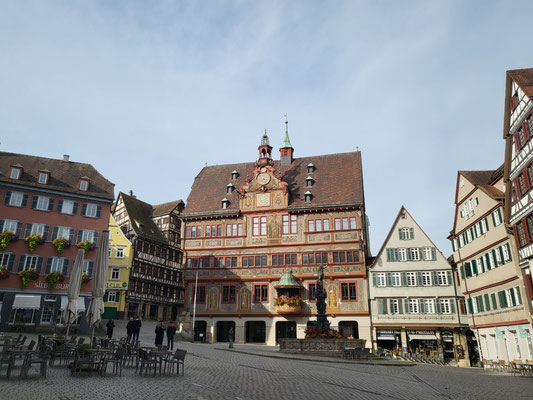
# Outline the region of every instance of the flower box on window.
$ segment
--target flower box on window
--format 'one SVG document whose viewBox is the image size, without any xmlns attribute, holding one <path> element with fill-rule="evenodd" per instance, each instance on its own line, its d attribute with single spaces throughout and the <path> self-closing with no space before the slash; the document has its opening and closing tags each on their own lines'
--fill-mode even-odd
<svg viewBox="0 0 533 400">
<path fill-rule="evenodd" d="M 55 272 L 49 273 L 46 277 L 46 279 L 49 285 L 49 288 L 52 292 L 55 288 L 58 282 L 63 282 L 65 278 L 65 276 L 62 272 L 56 271 Z"/>
<path fill-rule="evenodd" d="M 6 279 L 9 278 L 9 274 L 10 275 L 8 270 L 4 265 L 0 266 L 0 280 Z"/>
<path fill-rule="evenodd" d="M 15 233 L 7 231 L 0 233 L 0 246 L 1 250 L 5 250 L 10 242 L 14 241 L 18 239 L 18 237 Z"/>
<path fill-rule="evenodd" d="M 32 254 L 37 246 L 42 244 L 45 242 L 44 237 L 40 236 L 41 235 L 33 234 L 35 235 L 30 235 L 25 238 L 24 240 L 27 245 L 28 245 L 30 252 Z"/>
<path fill-rule="evenodd" d="M 94 249 L 97 246 L 92 241 L 86 240 L 85 241 L 79 242 L 77 245 L 78 248 L 83 248 L 85 254 L 89 251 Z"/>
<path fill-rule="evenodd" d="M 301 312 L 301 297 L 297 296 L 293 296 L 291 297 L 282 295 L 274 299 L 274 305 L 278 313 L 289 314 L 295 314 Z"/>
<path fill-rule="evenodd" d="M 21 288 L 24 289 L 26 288 L 30 280 L 36 280 L 39 278 L 39 274 L 37 270 L 33 269 L 25 269 L 27 270 L 20 271 L 19 274 L 21 281 Z"/>
<path fill-rule="evenodd" d="M 82 284 L 85 283 L 86 283 L 91 279 L 90 275 L 86 272 L 83 272 L 82 275 L 81 280 L 82 278 Z"/>
<path fill-rule="evenodd" d="M 56 247 L 58 256 L 59 255 L 61 255 L 64 249 L 70 247 L 71 244 L 69 240 L 65 238 L 55 238 L 52 243 Z"/>
</svg>

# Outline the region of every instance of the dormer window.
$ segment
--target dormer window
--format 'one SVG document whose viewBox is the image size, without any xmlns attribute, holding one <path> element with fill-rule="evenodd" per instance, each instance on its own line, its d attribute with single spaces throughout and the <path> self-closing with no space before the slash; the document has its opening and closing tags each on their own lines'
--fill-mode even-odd
<svg viewBox="0 0 533 400">
<path fill-rule="evenodd" d="M 87 191 L 89 186 L 89 181 L 86 179 L 80 179 L 79 184 L 79 189 L 83 191 Z"/>
<path fill-rule="evenodd" d="M 310 163 L 307 165 L 308 173 L 312 173 L 314 172 L 316 168 L 315 168 L 314 164 Z"/>
<path fill-rule="evenodd" d="M 40 171 L 39 173 L 39 177 L 38 182 L 41 184 L 47 184 L 49 179 L 49 173 L 45 171 Z"/>
<path fill-rule="evenodd" d="M 306 191 L 304 195 L 305 197 L 305 202 L 310 202 L 312 198 L 312 193 L 310 191 Z"/>
<path fill-rule="evenodd" d="M 232 173 L 232 180 L 234 180 L 238 178 L 239 174 L 236 170 L 233 170 Z"/>
<path fill-rule="evenodd" d="M 309 175 L 306 179 L 306 186 L 308 187 L 312 187 L 314 183 L 314 179 L 310 176 Z"/>
<path fill-rule="evenodd" d="M 10 175 L 11 180 L 12 179 L 20 179 L 21 174 L 22 170 L 21 168 L 17 167 L 12 167 Z"/>
<path fill-rule="evenodd" d="M 233 185 L 234 184 L 229 183 L 227 186 L 227 193 L 229 194 L 233 192 L 235 188 Z"/>
<path fill-rule="evenodd" d="M 225 199 L 222 199 L 222 207 L 223 209 L 227 209 L 230 202 L 229 201 L 227 198 L 223 198 Z"/>
</svg>

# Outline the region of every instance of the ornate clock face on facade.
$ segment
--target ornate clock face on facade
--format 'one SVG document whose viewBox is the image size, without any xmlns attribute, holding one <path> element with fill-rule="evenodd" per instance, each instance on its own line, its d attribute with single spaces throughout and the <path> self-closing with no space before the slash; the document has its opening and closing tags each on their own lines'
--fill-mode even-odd
<svg viewBox="0 0 533 400">
<path fill-rule="evenodd" d="M 262 173 L 257 176 L 257 182 L 262 185 L 267 185 L 270 180 L 270 175 L 267 173 Z"/>
</svg>

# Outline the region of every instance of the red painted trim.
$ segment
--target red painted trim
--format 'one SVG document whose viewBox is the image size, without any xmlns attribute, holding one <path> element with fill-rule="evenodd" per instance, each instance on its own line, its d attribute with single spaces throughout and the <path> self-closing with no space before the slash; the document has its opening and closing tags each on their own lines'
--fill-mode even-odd
<svg viewBox="0 0 533 400">
<path fill-rule="evenodd" d="M 483 290 L 501 285 L 507 283 L 511 282 L 519 278 L 517 277 L 519 276 L 515 276 L 505 280 L 497 282 L 492 283 L 488 285 L 481 287 L 468 291 L 463 292 L 464 295 L 473 294 L 471 293 L 476 293 Z"/>
<path fill-rule="evenodd" d="M 269 303 L 269 285 L 264 283 L 260 283 L 258 284 L 254 284 L 253 287 L 253 295 L 252 293 L 253 300 L 253 304 L 262 304 Z M 257 286 L 261 287 L 260 289 L 261 297 L 262 299 L 262 287 L 266 287 L 267 295 L 267 300 L 265 301 L 260 300 L 256 301 L 255 296 L 255 289 Z"/>
<path fill-rule="evenodd" d="M 529 244 L 531 241 L 529 231 L 526 223 L 526 219 L 525 218 L 521 220 L 522 226 L 526 240 L 526 244 Z"/>
<path fill-rule="evenodd" d="M 339 286 L 341 291 L 340 296 L 337 297 L 340 299 L 344 302 L 357 302 L 358 300 L 358 294 L 357 281 L 348 281 L 342 280 L 344 281 L 341 281 Z M 347 300 L 342 299 L 342 286 L 343 284 L 347 285 L 348 295 L 349 299 Z M 355 289 L 356 293 L 355 295 L 355 299 L 351 299 L 350 296 L 350 288 L 349 284 L 352 283 L 356 284 L 355 285 Z"/>
<path fill-rule="evenodd" d="M 470 325 L 470 328 L 476 329 L 477 328 L 494 327 L 510 325 L 516 325 L 525 324 L 529 323 L 529 320 L 525 319 L 522 320 L 505 322 L 490 323 L 486 324 L 482 324 Z"/>
<path fill-rule="evenodd" d="M 224 250 L 254 249 L 271 248 L 293 247 L 310 246 L 322 246 L 326 244 L 359 244 L 361 240 L 352 240 L 348 241 L 328 241 L 313 243 L 306 243 L 284 244 L 258 245 L 259 246 L 246 246 L 226 247 L 222 246 L 205 248 L 206 247 L 187 249 L 186 247 L 182 250 L 186 252 L 191 252 L 211 250 L 215 251 Z"/>
<path fill-rule="evenodd" d="M 487 217 L 498 208 L 502 206 L 502 205 L 499 201 L 495 206 L 485 213 L 483 214 L 478 218 L 472 221 L 470 225 L 466 226 L 465 228 L 460 231 L 456 233 L 453 234 L 456 236 L 450 235 L 453 238 L 457 237 L 465 232 L 469 229 L 474 227 L 474 225 L 482 220 Z M 474 240 L 476 239 L 475 237 Z"/>
</svg>

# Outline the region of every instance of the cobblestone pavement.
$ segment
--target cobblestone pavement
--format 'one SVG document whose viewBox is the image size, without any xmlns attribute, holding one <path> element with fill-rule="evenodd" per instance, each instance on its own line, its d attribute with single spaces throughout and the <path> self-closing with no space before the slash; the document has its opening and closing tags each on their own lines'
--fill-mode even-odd
<svg viewBox="0 0 533 400">
<path fill-rule="evenodd" d="M 37 368 L 33 368 L 28 379 L 23 380 L 18 377 L 19 368 L 15 370 L 11 380 L 5 379 L 5 366 L 0 373 L 0 399 L 157 399 L 336 399 L 439 399 L 443 398 L 460 399 L 530 399 L 533 388 L 533 378 L 491 374 L 478 369 L 406 364 L 396 362 L 385 365 L 347 362 L 342 360 L 279 355 L 275 347 L 236 344 L 234 350 L 229 350 L 227 344 L 195 344 L 180 342 L 176 346 L 188 350 L 185 362 L 185 376 L 136 376 L 133 368 L 124 369 L 122 378 L 109 374 L 105 377 L 85 375 L 71 377 L 66 367 L 48 368 L 48 378 L 40 378 Z"/>
</svg>

